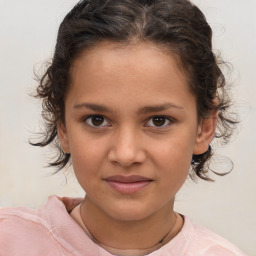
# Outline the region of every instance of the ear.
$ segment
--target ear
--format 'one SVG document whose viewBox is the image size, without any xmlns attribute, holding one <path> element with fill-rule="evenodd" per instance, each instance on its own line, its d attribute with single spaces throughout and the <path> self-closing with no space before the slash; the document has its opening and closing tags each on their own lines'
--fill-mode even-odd
<svg viewBox="0 0 256 256">
<path fill-rule="evenodd" d="M 57 126 L 57 130 L 58 136 L 62 149 L 65 153 L 70 153 L 70 149 L 68 136 L 67 131 L 65 126 L 66 125 L 61 122 L 59 122 Z"/>
<path fill-rule="evenodd" d="M 202 120 L 198 127 L 196 140 L 195 143 L 193 154 L 197 155 L 205 153 L 208 149 L 209 145 L 212 140 L 215 133 L 216 125 L 217 123 L 218 113 L 217 111 L 208 118 L 206 118 L 202 119 Z"/>
</svg>

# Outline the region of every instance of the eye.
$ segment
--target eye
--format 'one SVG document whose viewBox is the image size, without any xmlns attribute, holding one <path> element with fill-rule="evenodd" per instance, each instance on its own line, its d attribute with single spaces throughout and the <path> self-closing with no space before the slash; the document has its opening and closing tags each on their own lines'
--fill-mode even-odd
<svg viewBox="0 0 256 256">
<path fill-rule="evenodd" d="M 147 126 L 156 127 L 165 127 L 171 124 L 172 122 L 172 120 L 169 120 L 171 119 L 164 116 L 155 116 L 153 117 L 147 122 Z"/>
<path fill-rule="evenodd" d="M 93 127 L 98 127 L 109 126 L 109 123 L 104 116 L 98 115 L 90 115 L 92 116 L 88 116 L 85 120 L 85 122 L 89 125 Z"/>
</svg>

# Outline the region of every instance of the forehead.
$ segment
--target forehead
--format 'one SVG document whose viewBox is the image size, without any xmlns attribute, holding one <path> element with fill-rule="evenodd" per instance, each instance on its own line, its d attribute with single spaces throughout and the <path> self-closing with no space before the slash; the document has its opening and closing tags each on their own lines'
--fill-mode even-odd
<svg viewBox="0 0 256 256">
<path fill-rule="evenodd" d="M 103 41 L 90 48 L 86 49 L 80 53 L 74 61 L 71 67 L 71 74 L 74 75 L 73 71 L 82 65 L 89 65 L 92 69 L 96 67 L 100 67 L 102 72 L 103 71 L 107 72 L 114 68 L 117 70 L 120 68 L 127 68 L 127 71 L 139 68 L 143 71 L 154 68 L 156 74 L 160 69 L 167 68 L 171 66 L 175 66 L 177 73 L 183 73 L 183 69 L 181 63 L 180 57 L 170 49 L 166 46 L 162 45 L 157 45 L 152 42 L 142 42 L 127 44 L 123 44 L 115 42 Z"/>
<path fill-rule="evenodd" d="M 117 97 L 125 99 L 130 97 L 133 101 L 143 102 L 157 97 L 161 100 L 166 102 L 171 99 L 174 103 L 179 100 L 179 96 L 175 98 L 175 94 L 181 96 L 191 96 L 186 77 L 182 71 L 179 64 L 179 60 L 177 56 L 158 46 L 152 43 L 144 42 L 136 44 L 123 45 L 107 42 L 103 42 L 88 50 L 83 51 L 74 62 L 71 68 L 71 82 L 70 91 L 79 98 L 93 97 L 94 99 L 98 99 L 104 95 L 104 101 L 113 100 Z"/>
<path fill-rule="evenodd" d="M 100 68 L 100 70 L 106 74 L 114 70 L 116 72 L 120 69 L 130 71 L 134 71 L 140 69 L 142 73 L 149 70 L 154 70 L 155 78 L 157 74 L 163 73 L 162 74 L 170 68 L 175 68 L 176 74 L 185 80 L 186 78 L 181 64 L 180 57 L 165 46 L 156 44 L 151 42 L 142 42 L 127 44 L 123 44 L 107 41 L 103 41 L 90 48 L 86 49 L 79 54 L 72 64 L 70 71 L 71 77 L 74 79 L 76 71 L 83 66 L 87 67 L 92 75 L 96 69 Z M 168 79 L 172 79 L 170 75 Z M 149 74 L 145 73 L 143 74 L 147 75 Z"/>
</svg>

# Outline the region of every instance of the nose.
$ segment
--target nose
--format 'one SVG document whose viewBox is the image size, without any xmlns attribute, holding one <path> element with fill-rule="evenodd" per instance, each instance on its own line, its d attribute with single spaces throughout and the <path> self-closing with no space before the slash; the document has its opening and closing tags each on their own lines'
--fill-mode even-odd
<svg viewBox="0 0 256 256">
<path fill-rule="evenodd" d="M 129 167 L 133 165 L 134 164 L 138 164 L 143 163 L 146 159 L 146 153 L 144 149 L 143 150 L 142 135 L 138 134 L 133 130 L 135 129 L 124 128 L 126 129 L 120 129 L 114 136 L 112 143 L 113 143 L 108 155 L 108 160 L 114 164 L 117 164 L 123 167 Z"/>
</svg>

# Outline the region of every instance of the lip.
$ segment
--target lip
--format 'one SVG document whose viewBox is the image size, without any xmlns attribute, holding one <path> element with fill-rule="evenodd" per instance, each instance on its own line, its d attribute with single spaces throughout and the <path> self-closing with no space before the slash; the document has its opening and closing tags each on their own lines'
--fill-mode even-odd
<svg viewBox="0 0 256 256">
<path fill-rule="evenodd" d="M 114 175 L 116 176 L 112 176 L 105 178 L 104 179 L 109 186 L 116 191 L 123 194 L 132 194 L 137 192 L 143 189 L 149 185 L 153 180 L 149 178 L 141 176 L 134 175 L 130 176 Z"/>
</svg>

